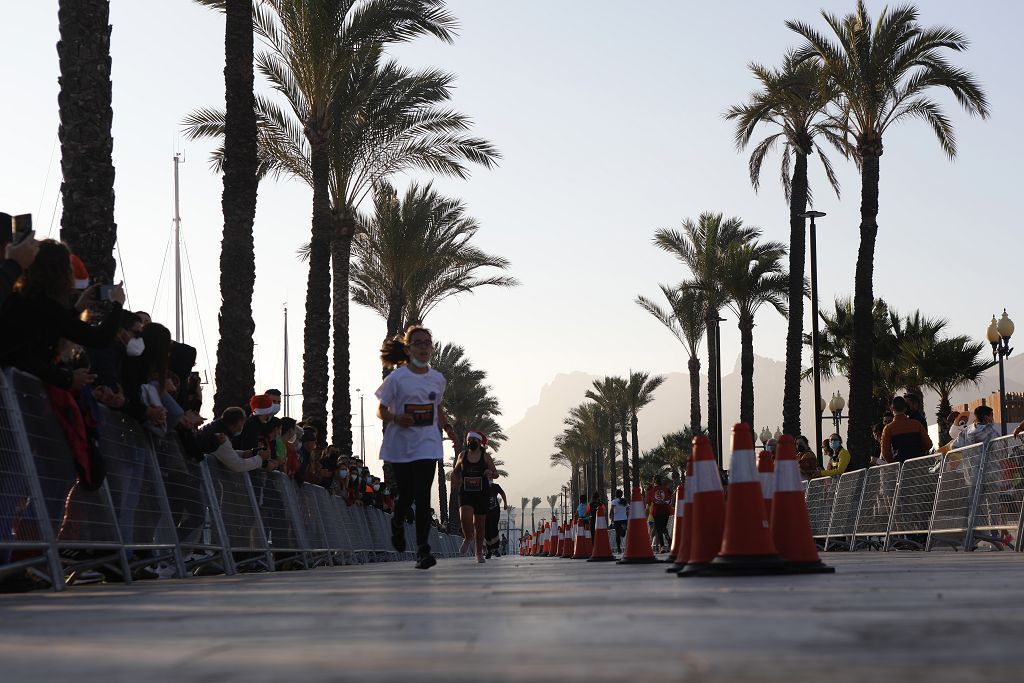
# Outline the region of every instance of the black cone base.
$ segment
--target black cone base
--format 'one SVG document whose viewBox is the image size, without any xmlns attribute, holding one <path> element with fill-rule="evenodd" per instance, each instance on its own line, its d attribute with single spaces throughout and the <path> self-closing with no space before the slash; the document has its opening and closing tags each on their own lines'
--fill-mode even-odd
<svg viewBox="0 0 1024 683">
<path fill-rule="evenodd" d="M 677 573 L 681 570 L 687 565 L 676 562 L 673 562 L 673 564 L 665 569 L 666 573 Z"/>
<path fill-rule="evenodd" d="M 706 571 L 709 566 L 709 563 L 687 563 L 684 567 L 677 572 L 677 576 L 684 578 L 688 577 L 701 575 Z"/>
<path fill-rule="evenodd" d="M 705 575 L 748 575 L 783 574 L 792 572 L 789 566 L 779 555 L 764 555 L 762 556 L 717 556 L 708 566 Z"/>
<path fill-rule="evenodd" d="M 628 558 L 624 557 L 617 562 L 620 564 L 646 564 L 657 563 L 660 561 L 656 558 L 652 556 L 653 557 L 640 557 Z"/>
<path fill-rule="evenodd" d="M 615 561 L 618 559 L 613 556 L 608 556 L 604 557 L 592 557 L 586 560 L 588 562 L 606 562 Z"/>
<path fill-rule="evenodd" d="M 835 573 L 835 568 L 826 565 L 820 561 L 814 562 L 788 563 L 790 573 L 803 574 L 828 573 Z"/>
</svg>

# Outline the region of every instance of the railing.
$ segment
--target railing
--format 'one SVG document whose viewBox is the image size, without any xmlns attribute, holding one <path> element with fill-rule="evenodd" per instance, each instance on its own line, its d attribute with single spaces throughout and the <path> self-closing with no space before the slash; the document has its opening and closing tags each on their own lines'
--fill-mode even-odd
<svg viewBox="0 0 1024 683">
<path fill-rule="evenodd" d="M 977 444 L 941 454 L 934 454 L 836 476 L 815 478 L 806 483 L 805 490 L 812 533 L 823 550 L 861 550 L 934 549 L 939 543 L 969 551 L 984 543 L 996 550 L 1024 550 L 1024 440 L 1007 435 L 985 444 Z"/>
<path fill-rule="evenodd" d="M 71 451 L 42 383 L 34 377 L 11 369 L 0 372 L 0 577 L 28 569 L 59 591 L 76 573 L 99 567 L 130 582 L 133 570 L 161 562 L 179 577 L 190 576 L 193 570 L 204 565 L 230 575 L 242 569 L 267 570 L 410 559 L 413 552 L 397 553 L 390 545 L 391 515 L 376 508 L 352 507 L 320 486 L 296 482 L 279 472 L 232 472 L 212 456 L 198 462 L 186 456 L 175 433 L 158 438 L 119 412 L 100 408 L 100 448 L 107 473 L 101 485 L 90 491 L 78 481 Z M 451 536 L 431 530 L 431 550 L 441 557 L 455 556 L 459 543 Z M 416 548 L 413 524 L 404 524 L 408 549 Z"/>
</svg>

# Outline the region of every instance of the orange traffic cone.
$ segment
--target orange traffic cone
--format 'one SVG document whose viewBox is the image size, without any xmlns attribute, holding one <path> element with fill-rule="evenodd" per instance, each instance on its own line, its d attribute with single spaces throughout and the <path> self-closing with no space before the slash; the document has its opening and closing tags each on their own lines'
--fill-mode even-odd
<svg viewBox="0 0 1024 683">
<path fill-rule="evenodd" d="M 687 492 L 692 498 L 691 521 L 687 524 L 691 530 L 689 555 L 683 568 L 677 574 L 682 577 L 700 574 L 705 571 L 720 549 L 724 527 L 725 503 L 718 467 L 708 437 L 703 435 L 694 436 L 692 449 L 693 473 L 687 483 Z"/>
<path fill-rule="evenodd" d="M 658 561 L 654 555 L 651 546 L 651 541 L 647 523 L 647 516 L 640 487 L 633 487 L 626 536 L 626 549 L 618 563 L 623 564 L 631 564 L 654 563 Z"/>
<path fill-rule="evenodd" d="M 665 572 L 674 573 L 685 567 L 690 553 L 692 530 L 692 515 L 693 501 L 692 495 L 693 457 L 688 459 L 686 471 L 686 482 L 680 487 L 684 489 L 683 508 L 682 516 L 680 518 L 677 506 L 676 534 L 674 546 L 675 552 L 670 554 L 670 559 L 673 563 Z"/>
<path fill-rule="evenodd" d="M 541 557 L 549 557 L 551 554 L 551 527 L 550 522 L 546 522 L 542 532 L 543 536 Z"/>
<path fill-rule="evenodd" d="M 560 557 L 563 559 L 570 559 L 573 553 L 575 542 L 575 523 L 570 520 L 565 526 L 565 537 L 562 550 Z"/>
<path fill-rule="evenodd" d="M 726 509 L 725 526 L 721 549 L 709 568 L 716 574 L 739 574 L 748 575 L 781 573 L 787 570 L 786 563 L 777 552 L 771 537 L 758 475 L 755 466 L 752 432 L 748 425 L 740 423 L 734 425 L 732 436 L 732 453 Z"/>
<path fill-rule="evenodd" d="M 553 527 L 553 540 L 551 554 L 552 557 L 559 557 L 561 548 L 562 538 L 561 532 L 562 528 L 560 524 L 556 523 Z"/>
<path fill-rule="evenodd" d="M 772 454 L 767 451 L 762 451 L 758 459 L 758 474 L 764 501 L 766 519 L 771 520 L 771 509 L 774 490 L 774 463 L 772 459 Z"/>
<path fill-rule="evenodd" d="M 675 517 L 672 535 L 672 544 L 669 551 L 668 556 L 664 561 L 668 563 L 674 563 L 676 555 L 678 554 L 678 547 L 681 540 L 684 515 L 685 486 L 681 482 L 677 487 L 676 493 L 675 510 Z"/>
<path fill-rule="evenodd" d="M 579 519 L 578 522 L 576 544 L 571 559 L 585 559 L 589 558 L 592 551 L 592 546 L 590 540 L 590 533 L 585 519 Z"/>
<path fill-rule="evenodd" d="M 593 550 L 587 562 L 612 561 L 616 559 L 612 552 L 610 545 L 605 506 L 601 505 L 599 508 L 595 526 L 593 542 Z"/>
<path fill-rule="evenodd" d="M 790 570 L 799 573 L 834 573 L 834 569 L 821 562 L 811 531 L 803 487 L 799 472 L 794 439 L 788 435 L 782 435 L 779 440 L 775 465 L 774 490 L 771 523 L 771 533 L 778 551 L 788 563 Z"/>
</svg>

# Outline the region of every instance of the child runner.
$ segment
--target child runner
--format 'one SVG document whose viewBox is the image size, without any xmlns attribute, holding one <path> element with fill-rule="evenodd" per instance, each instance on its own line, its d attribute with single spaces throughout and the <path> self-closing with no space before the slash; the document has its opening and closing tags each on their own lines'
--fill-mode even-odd
<svg viewBox="0 0 1024 683">
<path fill-rule="evenodd" d="M 453 440 L 454 435 L 440 407 L 446 386 L 446 378 L 428 365 L 434 349 L 431 332 L 421 326 L 410 326 L 404 334 L 385 341 L 380 352 L 383 366 L 396 368 L 375 393 L 379 400 L 378 417 L 386 424 L 379 458 L 391 465 L 398 491 L 391 524 L 392 544 L 397 551 L 404 552 L 406 548 L 403 523 L 410 508 L 415 504 L 415 521 L 417 544 L 416 569 L 428 569 L 437 563 L 428 543 L 431 520 L 429 516 L 430 496 L 438 461 L 443 457 L 441 433 L 443 428 Z"/>
<path fill-rule="evenodd" d="M 478 563 L 484 563 L 484 540 L 489 501 L 489 481 L 496 476 L 496 468 L 483 447 L 484 436 L 475 430 L 467 433 L 467 447 L 458 457 L 451 474 L 452 487 L 459 491 L 460 515 L 464 539 L 460 552 L 465 552 L 468 548 L 471 537 L 475 542 L 475 550 Z"/>
</svg>

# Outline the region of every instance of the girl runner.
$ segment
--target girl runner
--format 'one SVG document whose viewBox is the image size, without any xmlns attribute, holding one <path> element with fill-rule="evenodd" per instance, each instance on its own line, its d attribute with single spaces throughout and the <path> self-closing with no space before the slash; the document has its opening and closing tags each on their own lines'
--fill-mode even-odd
<svg viewBox="0 0 1024 683">
<path fill-rule="evenodd" d="M 420 326 L 410 326 L 405 333 L 384 341 L 381 352 L 382 365 L 395 368 L 376 392 L 379 401 L 378 417 L 386 424 L 380 454 L 380 458 L 391 465 L 397 487 L 394 515 L 391 522 L 392 544 L 397 551 L 404 552 L 406 547 L 403 523 L 411 506 L 415 504 L 415 521 L 417 544 L 416 569 L 428 569 L 437 563 L 428 544 L 430 525 L 430 495 L 438 460 L 443 458 L 441 432 L 443 428 L 454 441 L 454 435 L 441 409 L 442 398 L 446 387 L 446 378 L 428 365 L 434 349 L 430 331 Z"/>
<path fill-rule="evenodd" d="M 477 431 L 470 431 L 467 435 L 467 448 L 458 457 L 451 474 L 452 487 L 459 491 L 461 521 L 464 539 L 460 552 L 467 552 L 471 538 L 475 540 L 477 563 L 484 563 L 484 538 L 489 502 L 489 480 L 496 476 L 496 468 L 483 446 L 484 436 Z"/>
</svg>

